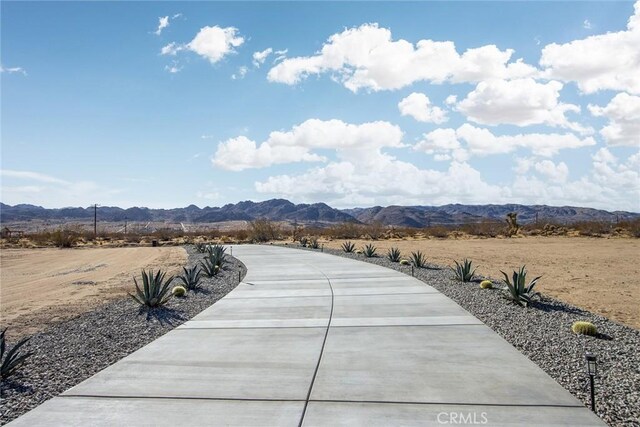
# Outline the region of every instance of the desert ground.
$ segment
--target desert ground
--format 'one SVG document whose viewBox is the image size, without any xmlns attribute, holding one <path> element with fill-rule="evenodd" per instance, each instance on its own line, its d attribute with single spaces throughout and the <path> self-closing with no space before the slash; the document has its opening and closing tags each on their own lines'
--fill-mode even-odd
<svg viewBox="0 0 640 427">
<path fill-rule="evenodd" d="M 515 269 L 525 264 L 531 278 L 542 275 L 537 287 L 541 292 L 584 309 L 597 313 L 621 323 L 640 329 L 640 239 L 569 237 L 524 237 L 507 239 L 424 239 L 404 240 L 398 239 L 373 241 L 351 240 L 359 248 L 372 242 L 379 254 L 384 255 L 389 247 L 398 247 L 406 257 L 413 251 L 419 250 L 423 252 L 430 263 L 442 265 L 453 265 L 453 260 L 470 259 L 479 266 L 477 273 L 496 279 L 502 279 L 501 269 L 509 274 Z M 321 241 L 327 248 L 340 249 L 345 240 Z"/>
<path fill-rule="evenodd" d="M 135 289 L 132 276 L 139 278 L 141 269 L 161 268 L 171 274 L 177 274 L 188 258 L 183 247 L 137 247 L 133 248 L 56 249 L 3 249 L 0 253 L 0 315 L 2 327 L 9 327 L 7 335 L 14 338 L 34 333 L 51 324 L 76 316 L 114 298 L 118 298 Z"/>
</svg>

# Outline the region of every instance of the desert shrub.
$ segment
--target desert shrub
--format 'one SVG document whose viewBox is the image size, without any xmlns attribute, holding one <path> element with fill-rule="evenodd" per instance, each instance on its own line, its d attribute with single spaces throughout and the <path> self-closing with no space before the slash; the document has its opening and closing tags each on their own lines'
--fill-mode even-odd
<svg viewBox="0 0 640 427">
<path fill-rule="evenodd" d="M 399 262 L 401 258 L 401 254 L 400 250 L 396 247 L 393 247 L 388 250 L 387 254 L 387 258 L 392 262 Z"/>
<path fill-rule="evenodd" d="M 504 227 L 503 223 L 493 220 L 485 220 L 478 222 L 468 223 L 464 224 L 460 227 L 462 231 L 470 235 L 478 236 L 483 237 L 495 237 L 504 233 Z"/>
<path fill-rule="evenodd" d="M 589 322 L 583 321 L 577 321 L 572 324 L 571 329 L 575 334 L 583 335 L 596 336 L 597 334 L 597 329 L 595 325 Z"/>
<path fill-rule="evenodd" d="M 69 248 L 75 245 L 78 239 L 78 234 L 74 231 L 70 229 L 66 228 L 61 228 L 51 233 L 51 240 L 53 244 L 57 247 L 62 248 Z"/>
<path fill-rule="evenodd" d="M 187 291 L 185 287 L 180 285 L 178 285 L 173 287 L 171 293 L 172 295 L 177 297 L 181 297 L 185 296 Z"/>
<path fill-rule="evenodd" d="M 582 236 L 586 236 L 599 237 L 611 233 L 613 229 L 613 227 L 611 223 L 603 221 L 580 221 L 572 224 L 572 228 L 576 229 Z"/>
<path fill-rule="evenodd" d="M 309 247 L 312 249 L 319 249 L 320 245 L 317 237 L 311 237 L 309 240 Z"/>
<path fill-rule="evenodd" d="M 534 286 L 542 276 L 539 276 L 530 281 L 529 284 L 525 284 L 527 272 L 525 266 L 522 266 L 519 271 L 513 271 L 512 280 L 510 282 L 508 275 L 502 271 L 501 272 L 505 278 L 505 283 L 507 284 L 506 297 L 517 304 L 526 307 L 531 303 L 533 297 L 539 293 L 533 291 Z"/>
<path fill-rule="evenodd" d="M 426 258 L 421 251 L 415 251 L 417 252 L 412 252 L 410 258 L 411 263 L 417 268 L 425 268 L 427 265 Z"/>
<path fill-rule="evenodd" d="M 6 351 L 7 347 L 5 336 L 7 329 L 6 327 L 0 334 L 0 379 L 3 380 L 7 378 L 15 372 L 22 363 L 34 353 L 29 352 L 22 354 L 20 353 L 20 349 L 30 338 L 24 338 L 14 345 L 8 352 Z"/>
<path fill-rule="evenodd" d="M 425 228 L 423 231 L 425 235 L 425 236 L 429 236 L 439 238 L 447 238 L 449 234 L 449 229 L 443 226 L 430 226 L 432 227 Z"/>
<path fill-rule="evenodd" d="M 631 236 L 636 238 L 640 238 L 640 218 L 636 218 L 638 219 L 630 220 L 620 221 L 618 225 L 622 229 L 627 231 Z"/>
<path fill-rule="evenodd" d="M 480 284 L 480 288 L 483 289 L 492 289 L 493 287 L 493 283 L 489 280 L 483 280 Z"/>
<path fill-rule="evenodd" d="M 383 237 L 385 232 L 385 227 L 380 221 L 376 221 L 370 224 L 369 224 L 364 227 L 364 234 L 369 238 L 373 240 L 377 240 Z"/>
<path fill-rule="evenodd" d="M 371 244 L 366 244 L 368 245 L 365 245 L 362 251 L 365 257 L 369 258 L 377 256 L 376 253 L 376 247 Z"/>
<path fill-rule="evenodd" d="M 171 277 L 165 280 L 166 273 L 160 270 L 154 275 L 153 270 L 149 270 L 149 272 L 142 270 L 142 279 L 143 285 L 141 289 L 137 281 L 134 276 L 134 281 L 136 289 L 136 295 L 129 294 L 135 301 L 142 305 L 152 308 L 162 306 L 170 299 L 171 295 L 169 291 L 170 284 L 174 277 Z"/>
<path fill-rule="evenodd" d="M 249 237 L 252 242 L 265 242 L 271 240 L 276 240 L 280 238 L 281 231 L 280 228 L 271 221 L 267 219 L 257 219 L 250 222 Z"/>
<path fill-rule="evenodd" d="M 165 227 L 166 228 L 159 228 L 150 234 L 153 238 L 162 241 L 168 241 L 174 238 L 185 236 L 182 230 L 173 229 Z"/>
<path fill-rule="evenodd" d="M 309 243 L 309 239 L 308 238 L 303 236 L 299 240 L 301 246 L 303 247 L 307 247 L 308 243 Z"/>
<path fill-rule="evenodd" d="M 345 253 L 353 253 L 355 249 L 355 244 L 349 241 L 342 243 L 342 248 Z"/>
<path fill-rule="evenodd" d="M 412 263 L 409 260 L 405 259 L 401 259 L 399 263 L 402 265 L 409 265 Z"/>
<path fill-rule="evenodd" d="M 182 282 L 184 287 L 188 290 L 196 290 L 198 287 L 201 279 L 202 271 L 197 265 L 190 268 L 183 267 L 183 274 L 177 277 Z"/>
<path fill-rule="evenodd" d="M 323 234 L 328 237 L 336 239 L 356 239 L 360 237 L 363 233 L 362 226 L 352 222 L 346 222 L 341 224 L 333 225 L 325 229 Z"/>
<path fill-rule="evenodd" d="M 472 270 L 472 261 L 465 258 L 462 262 L 454 261 L 456 267 L 449 267 L 454 272 L 456 280 L 463 282 L 470 282 L 472 279 L 477 268 L 477 267 Z"/>
</svg>

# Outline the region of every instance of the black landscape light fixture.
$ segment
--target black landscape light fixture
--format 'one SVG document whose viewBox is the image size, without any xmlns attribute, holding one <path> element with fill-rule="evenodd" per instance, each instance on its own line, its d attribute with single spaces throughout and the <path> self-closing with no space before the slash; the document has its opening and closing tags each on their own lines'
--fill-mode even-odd
<svg viewBox="0 0 640 427">
<path fill-rule="evenodd" d="M 594 378 L 597 373 L 597 359 L 595 355 L 589 352 L 586 352 L 585 355 L 587 372 L 590 378 L 591 410 L 595 413 L 595 395 Z"/>
</svg>

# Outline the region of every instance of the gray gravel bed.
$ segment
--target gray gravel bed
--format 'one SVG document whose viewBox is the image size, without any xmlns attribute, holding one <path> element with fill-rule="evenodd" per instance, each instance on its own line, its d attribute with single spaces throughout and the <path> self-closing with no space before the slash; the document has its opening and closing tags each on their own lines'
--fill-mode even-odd
<svg viewBox="0 0 640 427">
<path fill-rule="evenodd" d="M 596 413 L 611 426 L 640 426 L 640 331 L 544 295 L 528 308 L 520 307 L 504 298 L 501 289 L 480 289 L 478 282 L 464 283 L 457 282 L 452 271 L 446 267 L 430 265 L 431 269 L 414 269 L 415 277 L 440 291 L 478 318 L 540 367 L 549 375 L 588 407 L 590 408 L 589 379 L 585 372 L 585 350 L 594 353 L 598 360 L 598 373 L 596 377 Z M 325 248 L 323 252 L 384 266 L 411 275 L 411 267 L 392 262 L 383 256 L 367 258 L 360 254 L 347 254 L 342 251 Z M 570 329 L 573 322 L 578 320 L 588 321 L 596 324 L 600 337 L 576 336 Z M 501 287 L 506 286 L 502 280 L 492 280 L 495 286 Z M 530 266 L 531 278 L 535 277 L 535 266 Z M 299 248 L 295 244 L 288 247 Z"/>
<path fill-rule="evenodd" d="M 119 299 L 70 320 L 51 327 L 44 331 L 33 335 L 23 349 L 34 353 L 16 373 L 1 384 L 0 426 L 5 424 L 47 400 L 54 397 L 159 337 L 193 317 L 210 306 L 237 286 L 239 270 L 243 278 L 246 273 L 246 267 L 235 258 L 227 256 L 228 262 L 218 276 L 211 278 L 202 277 L 201 291 L 191 291 L 183 298 L 173 298 L 162 308 L 149 311 L 141 310 L 138 304 L 129 297 Z M 187 246 L 188 266 L 196 265 L 204 256 L 196 252 L 193 246 Z"/>
</svg>

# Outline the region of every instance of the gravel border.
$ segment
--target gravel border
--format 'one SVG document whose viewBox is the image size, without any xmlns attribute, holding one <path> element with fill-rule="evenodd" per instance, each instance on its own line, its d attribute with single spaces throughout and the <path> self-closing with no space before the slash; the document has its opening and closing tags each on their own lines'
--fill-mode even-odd
<svg viewBox="0 0 640 427">
<path fill-rule="evenodd" d="M 479 276 L 477 282 L 461 283 L 455 280 L 453 272 L 446 267 L 430 264 L 428 269 L 414 269 L 414 276 L 446 295 L 483 322 L 530 359 L 590 409 L 589 379 L 585 372 L 585 350 L 594 353 L 598 359 L 598 373 L 596 377 L 596 412 L 609 426 L 640 426 L 640 331 L 544 295 L 528 308 L 520 307 L 504 298 L 500 289 L 480 289 L 478 282 L 486 277 Z M 330 254 L 383 266 L 411 275 L 411 266 L 404 266 L 390 261 L 383 255 L 371 259 L 358 254 L 348 254 L 340 250 L 324 248 L 324 252 Z M 599 337 L 579 336 L 574 334 L 570 328 L 573 322 L 579 320 L 589 321 L 596 325 L 599 333 Z M 318 251 L 288 243 L 285 247 Z M 497 287 L 505 286 L 503 281 L 491 279 Z M 535 278 L 535 267 L 529 269 Z"/>
<path fill-rule="evenodd" d="M 228 262 L 218 276 L 211 278 L 203 277 L 200 285 L 202 290 L 188 292 L 184 298 L 172 298 L 165 307 L 148 312 L 140 309 L 139 305 L 129 297 L 116 300 L 72 319 L 49 328 L 45 331 L 33 335 L 23 347 L 21 351 L 34 353 L 16 373 L 1 383 L 0 388 L 2 403 L 0 409 L 0 426 L 7 423 L 51 398 L 56 396 L 168 332 L 196 315 L 223 297 L 238 285 L 238 272 L 244 277 L 247 268 L 235 258 L 227 256 Z M 203 254 L 197 252 L 193 245 L 185 246 L 188 255 L 187 266 L 193 266 L 202 259 Z"/>
</svg>

